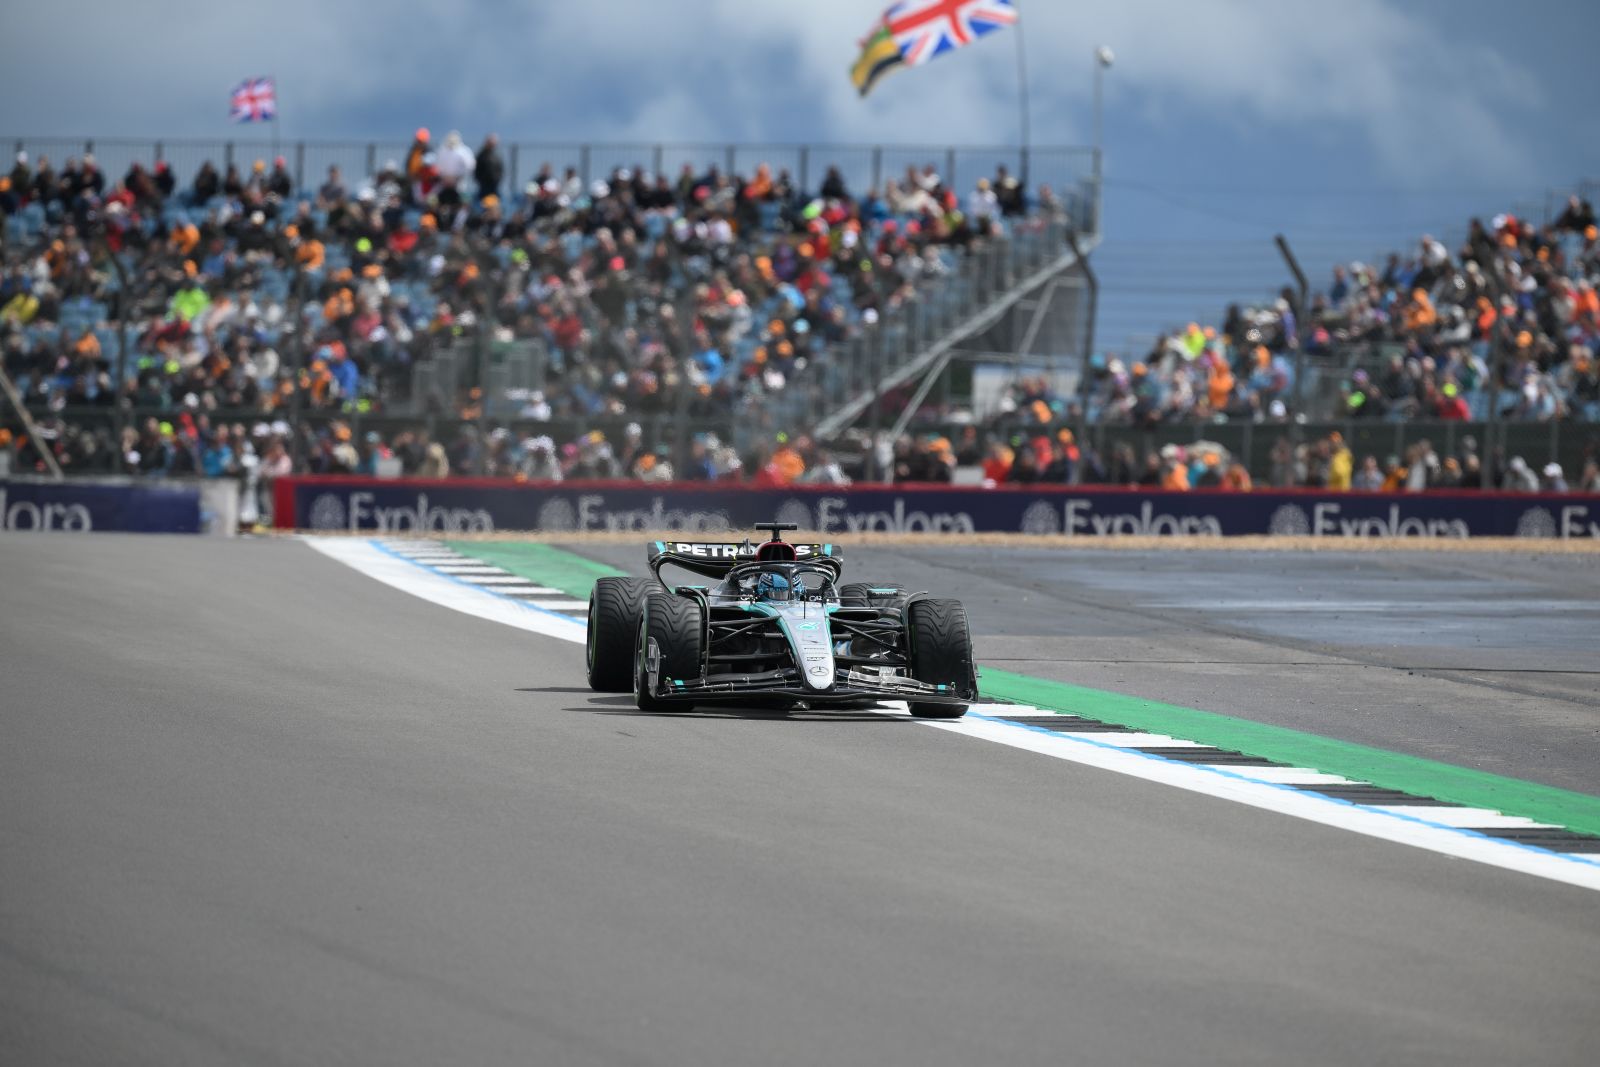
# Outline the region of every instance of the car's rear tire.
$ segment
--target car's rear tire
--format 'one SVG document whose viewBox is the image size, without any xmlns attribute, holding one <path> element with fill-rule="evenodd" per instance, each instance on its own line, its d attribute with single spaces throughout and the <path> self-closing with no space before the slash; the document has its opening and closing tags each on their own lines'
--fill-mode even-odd
<svg viewBox="0 0 1600 1067">
<path fill-rule="evenodd" d="M 642 602 L 654 583 L 647 579 L 626 577 L 604 577 L 596 581 L 589 600 L 586 646 L 587 677 L 590 688 L 602 692 L 629 692 L 633 685 L 634 653 Z"/>
<path fill-rule="evenodd" d="M 703 639 L 702 611 L 698 602 L 664 592 L 652 592 L 645 598 L 640 618 L 634 661 L 633 687 L 638 708 L 650 711 L 687 710 L 693 705 L 685 702 L 659 700 L 648 691 L 646 659 L 650 643 L 654 642 L 660 657 L 659 678 L 678 680 L 698 679 L 702 675 Z"/>
<path fill-rule="evenodd" d="M 954 599 L 924 599 L 912 601 L 906 612 L 910 675 L 924 683 L 948 685 L 958 694 L 971 693 L 974 670 L 969 625 L 963 605 Z M 968 705 L 912 701 L 909 706 L 912 715 L 925 718 L 956 719 L 965 714 Z"/>
</svg>

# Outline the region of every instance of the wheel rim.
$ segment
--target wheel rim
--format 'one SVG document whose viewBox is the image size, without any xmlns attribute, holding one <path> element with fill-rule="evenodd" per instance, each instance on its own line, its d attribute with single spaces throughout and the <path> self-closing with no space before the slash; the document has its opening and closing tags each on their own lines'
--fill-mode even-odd
<svg viewBox="0 0 1600 1067">
<path fill-rule="evenodd" d="M 595 661 L 597 638 L 596 615 L 596 597 L 592 594 L 590 599 L 587 617 L 586 636 L 586 666 L 592 669 Z"/>
</svg>

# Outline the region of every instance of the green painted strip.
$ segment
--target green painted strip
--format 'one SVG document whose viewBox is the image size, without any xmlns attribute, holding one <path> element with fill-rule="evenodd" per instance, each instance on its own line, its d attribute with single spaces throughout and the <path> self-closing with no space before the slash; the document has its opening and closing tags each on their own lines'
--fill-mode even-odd
<svg viewBox="0 0 1600 1067">
<path fill-rule="evenodd" d="M 446 541 L 446 545 L 466 556 L 475 557 L 535 583 L 560 590 L 576 599 L 587 601 L 595 580 L 600 577 L 623 575 L 627 573 L 546 544 L 523 542 L 471 541 Z"/>
<path fill-rule="evenodd" d="M 986 698 L 1072 714 L 1196 742 L 1468 806 L 1486 808 L 1600 835 L 1600 798 L 1285 728 L 984 667 L 980 676 L 980 691 Z"/>
<path fill-rule="evenodd" d="M 984 667 L 980 670 L 980 691 L 985 699 L 1029 705 L 1162 734 L 1468 806 L 1486 808 L 1600 835 L 1600 797 L 1593 796 L 1229 716 Z M 484 560 L 540 584 L 556 588 L 578 599 L 587 599 L 595 578 L 627 573 L 550 545 L 523 542 L 447 541 L 459 552 Z"/>
</svg>

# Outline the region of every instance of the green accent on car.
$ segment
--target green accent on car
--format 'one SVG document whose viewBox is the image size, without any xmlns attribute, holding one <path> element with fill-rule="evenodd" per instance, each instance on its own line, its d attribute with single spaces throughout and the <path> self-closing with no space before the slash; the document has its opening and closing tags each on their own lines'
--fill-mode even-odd
<svg viewBox="0 0 1600 1067">
<path fill-rule="evenodd" d="M 1025 675 L 989 667 L 984 669 L 979 689 L 985 699 L 1022 704 L 1183 739 L 1453 803 L 1491 809 L 1592 834 L 1600 834 L 1600 797 L 1594 796 L 1253 721 Z"/>
</svg>

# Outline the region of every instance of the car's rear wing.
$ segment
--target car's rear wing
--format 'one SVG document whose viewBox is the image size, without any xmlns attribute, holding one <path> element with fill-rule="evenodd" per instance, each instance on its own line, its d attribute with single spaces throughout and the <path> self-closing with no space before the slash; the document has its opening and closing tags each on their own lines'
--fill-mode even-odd
<svg viewBox="0 0 1600 1067">
<path fill-rule="evenodd" d="M 648 547 L 647 560 L 652 571 L 658 573 L 661 567 L 671 564 L 710 578 L 721 579 L 737 565 L 756 561 L 757 546 L 747 540 L 742 542 L 654 541 Z M 802 562 L 833 560 L 837 572 L 841 555 L 839 546 L 829 543 L 792 543 L 796 560 Z"/>
</svg>

